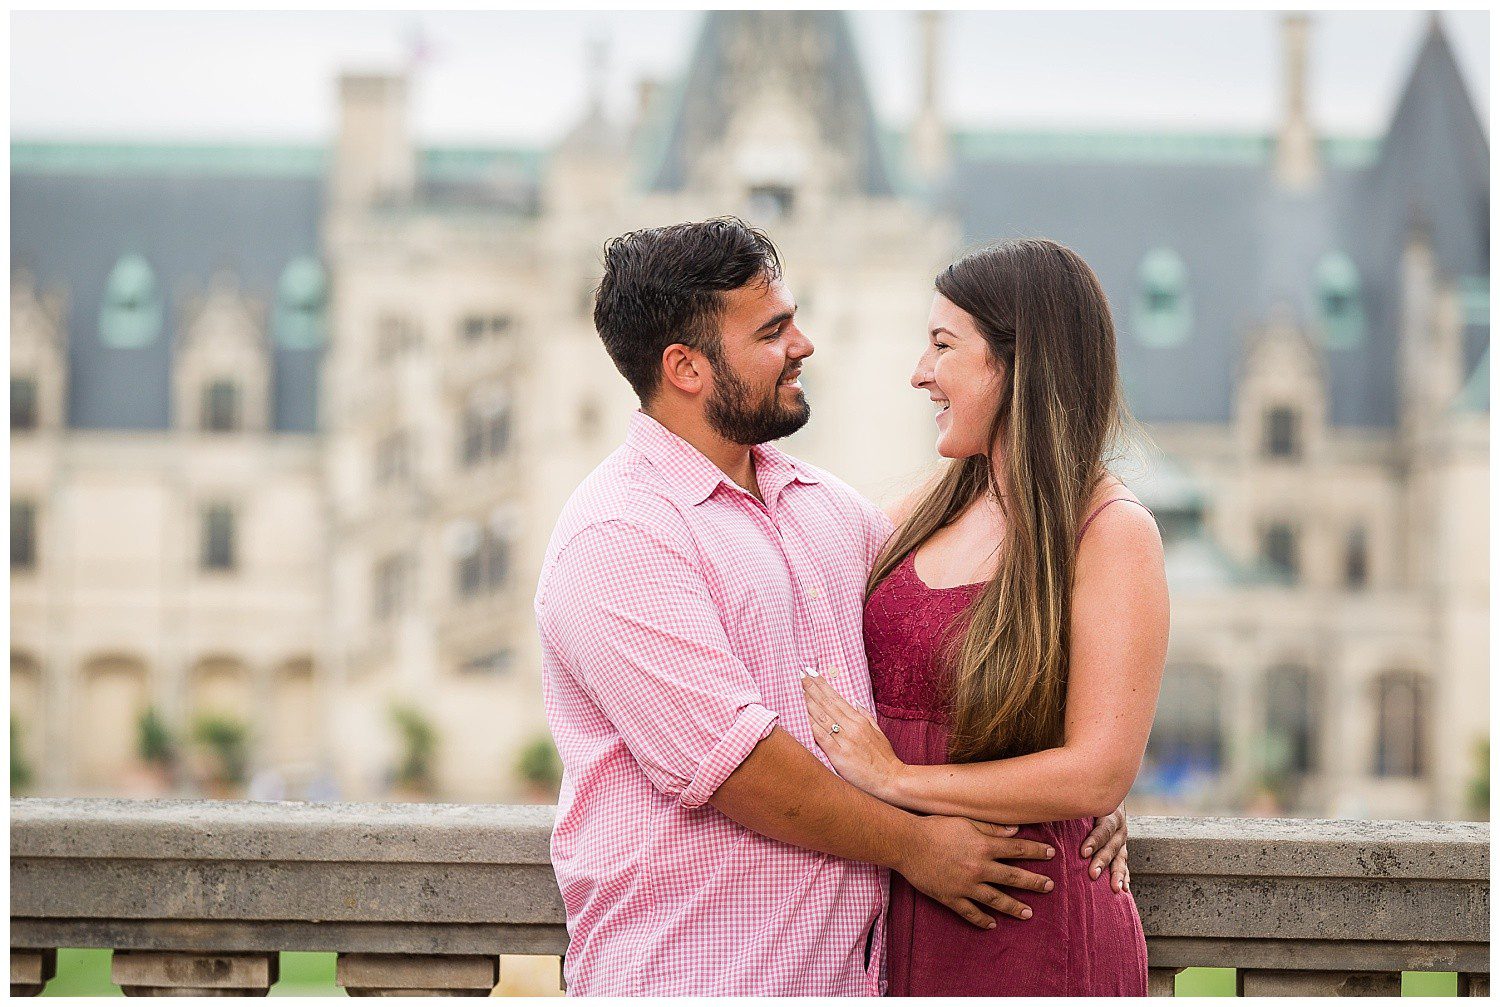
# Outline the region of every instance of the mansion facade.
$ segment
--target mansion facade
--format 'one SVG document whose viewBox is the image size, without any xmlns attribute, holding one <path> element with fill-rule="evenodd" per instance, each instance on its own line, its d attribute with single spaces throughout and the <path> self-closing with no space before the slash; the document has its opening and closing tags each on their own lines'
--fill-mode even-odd
<svg viewBox="0 0 1500 1007">
<path fill-rule="evenodd" d="M 569 493 L 622 439 L 635 402 L 590 324 L 603 241 L 633 228 L 734 212 L 767 229 L 781 249 L 803 327 L 818 347 L 802 376 L 814 418 L 785 446 L 882 502 L 916 484 L 934 465 L 930 408 L 907 387 L 937 270 L 970 245 L 1027 233 L 1068 243 L 1098 271 L 1115 311 L 1126 397 L 1150 437 L 1118 470 L 1157 515 L 1167 544 L 1173 632 L 1158 718 L 1132 807 L 1422 818 L 1473 815 L 1476 746 L 1488 739 L 1488 142 L 1438 20 L 1429 23 L 1384 136 L 1369 141 L 1322 136 L 1306 110 L 1306 16 L 1285 19 L 1281 122 L 1272 136 L 960 132 L 944 121 L 939 83 L 941 16 L 920 14 L 921 108 L 906 129 L 877 124 L 845 14 L 834 12 L 710 12 L 679 80 L 643 84 L 633 122 L 611 121 L 598 84 L 583 115 L 550 150 L 422 148 L 414 141 L 406 74 L 349 74 L 340 79 L 338 135 L 325 147 L 12 144 L 12 714 L 41 793 L 118 793 L 140 758 L 138 715 L 150 707 L 179 735 L 209 713 L 244 724 L 251 772 L 276 771 L 297 797 L 319 778 L 354 800 L 385 795 L 405 756 L 392 705 L 416 711 L 435 728 L 431 792 L 450 801 L 511 801 L 529 795 L 519 760 L 546 733 L 531 599 L 550 528 Z"/>
</svg>

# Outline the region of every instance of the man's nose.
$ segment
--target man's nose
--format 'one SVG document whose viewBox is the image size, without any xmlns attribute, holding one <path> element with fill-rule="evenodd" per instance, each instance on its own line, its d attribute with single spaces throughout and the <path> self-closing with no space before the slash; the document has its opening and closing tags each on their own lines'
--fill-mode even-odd
<svg viewBox="0 0 1500 1007">
<path fill-rule="evenodd" d="M 796 337 L 789 350 L 789 355 L 796 359 L 802 359 L 812 355 L 815 351 L 814 345 L 802 330 L 796 328 Z"/>
</svg>

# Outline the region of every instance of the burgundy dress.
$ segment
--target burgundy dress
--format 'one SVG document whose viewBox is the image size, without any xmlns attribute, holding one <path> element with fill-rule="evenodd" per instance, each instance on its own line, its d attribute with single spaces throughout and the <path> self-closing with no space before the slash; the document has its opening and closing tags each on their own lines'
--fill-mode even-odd
<svg viewBox="0 0 1500 1007">
<path fill-rule="evenodd" d="M 1147 973 L 1146 946 L 1135 904 L 1129 892 L 1114 893 L 1107 872 L 1094 879 L 1079 851 L 1094 822 L 1086 817 L 1022 826 L 1018 837 L 1047 842 L 1057 851 L 1052 861 L 1017 861 L 1017 865 L 1053 879 L 1054 889 L 1047 893 L 1008 891 L 1034 910 L 1031 920 L 1021 920 L 989 910 L 998 925 L 990 931 L 975 927 L 892 872 L 886 936 L 888 996 L 1145 996 Z M 929 589 L 915 574 L 913 555 L 908 555 L 866 601 L 864 635 L 879 723 L 899 758 L 909 764 L 946 764 L 948 718 L 942 699 L 948 669 L 939 665 L 937 649 L 949 632 L 961 632 L 964 612 L 982 585 Z"/>
</svg>

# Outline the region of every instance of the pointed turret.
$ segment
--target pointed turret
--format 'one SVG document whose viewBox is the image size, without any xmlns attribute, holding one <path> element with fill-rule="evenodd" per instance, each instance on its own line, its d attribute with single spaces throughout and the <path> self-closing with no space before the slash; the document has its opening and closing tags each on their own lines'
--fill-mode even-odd
<svg viewBox="0 0 1500 1007">
<path fill-rule="evenodd" d="M 1378 192 L 1388 214 L 1406 226 L 1419 219 L 1425 222 L 1440 269 L 1450 277 L 1488 274 L 1489 149 L 1481 122 L 1438 15 L 1430 17 L 1420 47 L 1385 136 L 1376 172 Z"/>
<path fill-rule="evenodd" d="M 806 192 L 883 196 L 892 193 L 871 106 L 845 14 L 837 11 L 711 11 L 706 16 L 651 186 L 658 191 L 698 190 L 730 197 L 772 193 L 790 205 Z"/>
</svg>

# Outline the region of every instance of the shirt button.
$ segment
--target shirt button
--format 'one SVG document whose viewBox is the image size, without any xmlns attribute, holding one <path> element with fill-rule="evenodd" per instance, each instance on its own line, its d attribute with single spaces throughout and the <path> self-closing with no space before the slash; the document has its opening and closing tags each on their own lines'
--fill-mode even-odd
<svg viewBox="0 0 1500 1007">
<path fill-rule="evenodd" d="M 841 673 L 841 669 L 836 667 L 827 669 L 826 674 L 828 678 L 833 679 L 837 678 Z"/>
<path fill-rule="evenodd" d="M 818 588 L 814 587 L 808 590 L 807 594 L 810 599 L 819 599 L 821 596 L 821 592 Z"/>
</svg>

